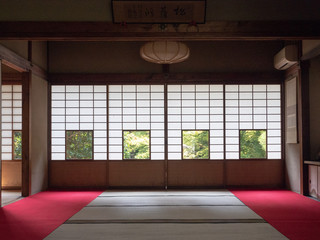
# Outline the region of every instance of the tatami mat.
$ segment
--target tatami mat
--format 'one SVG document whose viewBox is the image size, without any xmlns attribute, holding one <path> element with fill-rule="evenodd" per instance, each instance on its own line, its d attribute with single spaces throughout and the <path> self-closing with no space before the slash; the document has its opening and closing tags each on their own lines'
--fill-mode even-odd
<svg viewBox="0 0 320 240">
<path fill-rule="evenodd" d="M 226 195 L 224 196 L 217 195 L 217 196 L 214 195 L 210 196 L 201 196 L 203 197 L 195 196 L 154 196 L 150 197 L 142 196 L 120 197 L 109 197 L 105 196 L 96 198 L 94 201 L 89 204 L 90 207 L 103 206 L 220 206 L 226 206 L 230 205 L 239 206 L 244 205 L 240 200 L 233 196 Z"/>
<path fill-rule="evenodd" d="M 122 240 L 192 240 L 198 239 L 201 240 L 211 240 L 213 239 L 222 240 L 282 240 L 287 238 L 273 228 L 273 227 L 266 223 L 256 223 L 244 224 L 240 223 L 232 224 L 191 224 L 186 224 L 79 224 L 67 224 L 63 225 L 46 238 L 46 240 L 99 240 L 103 239 Z"/>
<path fill-rule="evenodd" d="M 163 207 L 155 206 L 142 207 L 94 207 L 96 208 L 88 207 L 84 208 L 70 219 L 71 220 L 91 221 L 96 220 L 112 221 L 113 220 L 141 220 L 164 219 L 192 219 L 196 220 L 203 219 L 262 219 L 246 206 L 161 206 Z"/>
<path fill-rule="evenodd" d="M 108 196 L 109 197 L 119 197 L 123 196 L 127 197 L 134 196 L 146 196 L 144 197 L 153 196 L 226 196 L 226 195 L 230 196 L 234 196 L 231 192 L 227 190 L 222 189 L 220 190 L 216 190 L 200 191 L 202 190 L 194 191 L 177 191 L 173 190 L 161 191 L 162 190 L 156 191 L 106 191 L 101 194 L 100 197 Z"/>
<path fill-rule="evenodd" d="M 246 206 L 230 192 L 226 190 L 216 190 L 213 191 L 105 191 L 87 206 L 77 213 L 45 239 L 88 239 L 92 240 L 101 239 L 123 240 L 127 239 L 134 240 L 142 240 L 146 239 L 161 240 L 180 240 L 202 239 L 200 240 L 215 239 L 247 239 L 287 239 L 277 231 L 263 219 Z"/>
</svg>

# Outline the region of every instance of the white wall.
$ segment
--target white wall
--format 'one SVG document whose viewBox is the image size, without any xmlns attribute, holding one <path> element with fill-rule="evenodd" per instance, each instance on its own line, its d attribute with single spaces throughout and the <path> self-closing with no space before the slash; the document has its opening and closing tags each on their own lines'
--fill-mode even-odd
<svg viewBox="0 0 320 240">
<path fill-rule="evenodd" d="M 31 145 L 30 164 L 31 186 L 31 194 L 33 194 L 46 189 L 47 188 L 48 176 L 47 143 L 47 96 L 47 92 L 48 82 L 32 74 L 30 101 L 31 109 Z"/>
</svg>

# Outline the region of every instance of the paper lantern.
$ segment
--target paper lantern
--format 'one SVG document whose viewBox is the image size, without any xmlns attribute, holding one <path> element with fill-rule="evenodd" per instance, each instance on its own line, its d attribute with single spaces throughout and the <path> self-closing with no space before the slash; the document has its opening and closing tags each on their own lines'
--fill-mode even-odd
<svg viewBox="0 0 320 240">
<path fill-rule="evenodd" d="M 157 41 L 153 42 L 148 42 L 141 47 L 140 50 L 140 56 L 145 60 L 149 62 L 160 64 L 169 64 L 178 63 L 184 61 L 189 58 L 190 52 L 190 51 L 187 45 L 183 43 L 179 42 L 171 41 Z"/>
</svg>

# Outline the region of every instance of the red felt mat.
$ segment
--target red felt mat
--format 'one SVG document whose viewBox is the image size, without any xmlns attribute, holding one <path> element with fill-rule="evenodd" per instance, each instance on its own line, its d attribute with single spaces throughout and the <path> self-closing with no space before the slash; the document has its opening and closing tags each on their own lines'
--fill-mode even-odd
<svg viewBox="0 0 320 240">
<path fill-rule="evenodd" d="M 303 196 L 293 192 L 284 190 L 232 190 L 230 191 L 246 205 L 263 218 L 270 224 L 287 237 L 292 240 L 320 240 L 320 202 Z"/>
<path fill-rule="evenodd" d="M 16 240 L 20 239 L 31 240 L 43 239 L 44 238 L 68 219 L 84 207 L 98 196 L 103 191 L 46 191 L 28 197 L 6 206 L 0 209 L 0 240 Z"/>
</svg>

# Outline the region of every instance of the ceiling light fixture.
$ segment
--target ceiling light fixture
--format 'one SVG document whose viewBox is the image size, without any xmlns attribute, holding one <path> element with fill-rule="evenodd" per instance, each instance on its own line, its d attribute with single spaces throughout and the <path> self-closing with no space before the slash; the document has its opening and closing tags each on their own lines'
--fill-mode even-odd
<svg viewBox="0 0 320 240">
<path fill-rule="evenodd" d="M 190 52 L 190 51 L 187 45 L 183 43 L 174 41 L 155 41 L 153 42 L 148 42 L 143 45 L 140 49 L 140 56 L 145 60 L 149 62 L 160 64 L 169 64 L 178 63 L 184 61 L 189 58 Z"/>
</svg>

